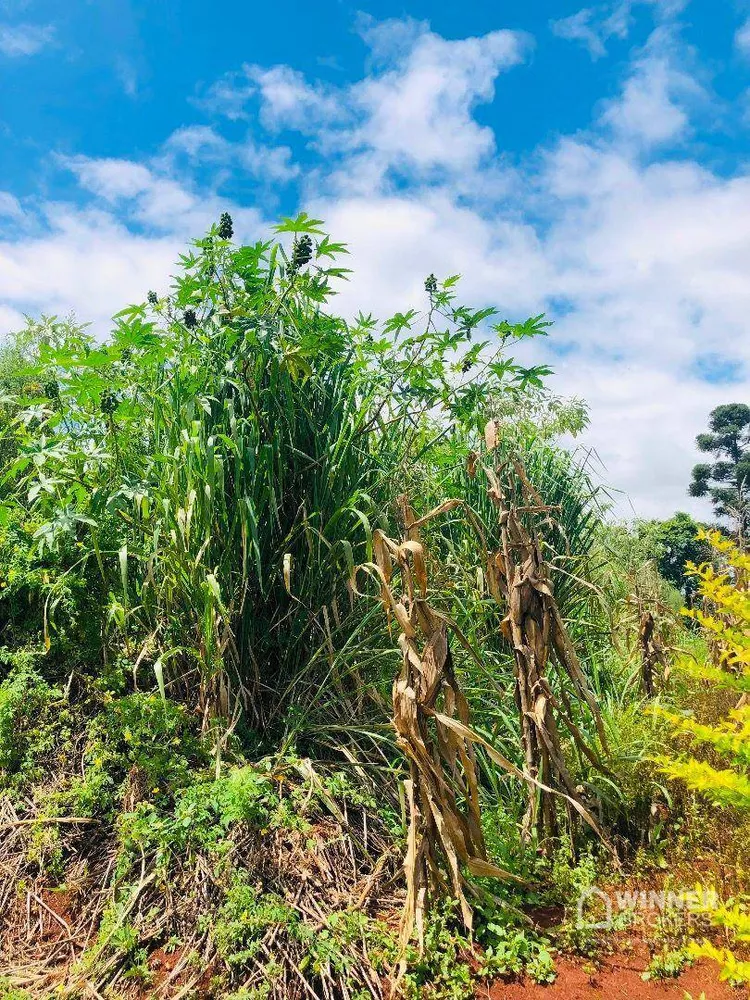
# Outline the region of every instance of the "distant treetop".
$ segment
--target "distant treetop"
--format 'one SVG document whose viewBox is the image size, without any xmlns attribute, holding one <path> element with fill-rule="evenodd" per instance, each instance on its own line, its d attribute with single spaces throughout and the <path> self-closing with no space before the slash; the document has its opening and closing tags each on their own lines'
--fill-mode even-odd
<svg viewBox="0 0 750 1000">
<path fill-rule="evenodd" d="M 733 403 L 717 406 L 709 415 L 710 432 L 699 434 L 695 440 L 701 451 L 713 455 L 714 462 L 696 464 L 693 469 L 689 492 L 691 496 L 710 498 L 715 514 L 731 521 L 741 535 L 746 536 L 750 525 L 750 406 L 743 403 Z"/>
</svg>

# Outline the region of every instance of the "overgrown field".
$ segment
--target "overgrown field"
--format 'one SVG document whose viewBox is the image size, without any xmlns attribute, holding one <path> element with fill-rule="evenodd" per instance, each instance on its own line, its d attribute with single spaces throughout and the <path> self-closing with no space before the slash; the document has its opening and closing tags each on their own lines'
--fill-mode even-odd
<svg viewBox="0 0 750 1000">
<path fill-rule="evenodd" d="M 469 998 L 481 983 L 524 976 L 552 983 L 557 955 L 571 953 L 595 964 L 617 930 L 639 924 L 635 906 L 602 931 L 580 913 L 581 892 L 631 886 L 716 893 L 717 904 L 699 911 L 669 905 L 647 931 L 653 978 L 669 977 L 707 953 L 735 983 L 750 981 L 744 953 L 750 746 L 748 560 L 729 529 L 701 533 L 688 517 L 619 527 L 607 519 L 608 499 L 580 454 L 559 444 L 586 426 L 585 404 L 556 399 L 545 386 L 548 370 L 515 362 L 518 342 L 548 334 L 543 316 L 517 324 L 460 303 L 458 278 L 426 277 L 423 302 L 388 319 L 338 317 L 330 305 L 347 251 L 305 215 L 278 226 L 277 240 L 238 248 L 227 215 L 185 254 L 172 286 L 122 310 L 102 343 L 71 319 L 32 320 L 0 349 L 0 997 L 388 998 Z"/>
</svg>

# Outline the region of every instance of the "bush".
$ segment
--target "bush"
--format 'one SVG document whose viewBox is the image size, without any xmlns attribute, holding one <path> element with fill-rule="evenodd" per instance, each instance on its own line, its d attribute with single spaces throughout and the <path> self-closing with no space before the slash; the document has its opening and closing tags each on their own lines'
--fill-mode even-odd
<svg viewBox="0 0 750 1000">
<path fill-rule="evenodd" d="M 125 783 L 128 778 L 138 786 L 134 791 L 136 802 L 142 798 L 157 798 L 168 803 L 178 791 L 192 783 L 194 769 L 205 766 L 209 759 L 207 751 L 196 733 L 196 722 L 183 706 L 161 698 L 158 694 L 139 693 L 107 700 L 102 710 L 95 714 L 88 725 L 86 745 L 83 756 L 84 774 L 73 779 L 66 797 L 73 812 L 81 816 L 111 816 L 120 805 Z"/>
<path fill-rule="evenodd" d="M 750 706 L 747 702 L 750 686 L 750 556 L 717 532 L 702 532 L 701 537 L 710 543 L 723 563 L 720 569 L 709 563 L 690 567 L 697 579 L 706 610 L 699 608 L 686 609 L 685 614 L 700 624 L 713 650 L 713 662 L 684 661 L 681 665 L 683 671 L 697 681 L 731 692 L 740 699 L 724 720 L 710 725 L 686 715 L 682 716 L 661 710 L 659 714 L 671 723 L 676 734 L 704 751 L 704 757 L 690 756 L 662 760 L 663 771 L 671 778 L 682 782 L 719 808 L 731 807 L 747 817 L 750 812 Z M 729 950 L 706 943 L 692 946 L 691 954 L 712 957 L 721 963 L 723 977 L 736 982 L 750 982 L 750 962 L 739 959 Z M 742 904 L 721 906 L 707 914 L 711 920 L 743 943 L 750 943 L 750 920 Z"/>
<path fill-rule="evenodd" d="M 15 657 L 16 664 L 0 686 L 0 790 L 20 790 L 43 775 L 45 758 L 48 764 L 55 750 L 64 752 L 65 734 L 70 721 L 70 713 L 60 690 L 49 685 L 32 665 L 35 659 L 31 654 Z"/>
</svg>

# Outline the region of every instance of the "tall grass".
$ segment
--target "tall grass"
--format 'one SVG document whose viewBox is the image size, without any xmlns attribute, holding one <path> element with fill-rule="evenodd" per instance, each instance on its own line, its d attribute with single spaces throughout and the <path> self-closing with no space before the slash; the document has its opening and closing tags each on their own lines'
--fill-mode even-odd
<svg viewBox="0 0 750 1000">
<path fill-rule="evenodd" d="M 101 614 L 104 652 L 124 661 L 136 684 L 157 683 L 162 692 L 196 704 L 208 724 L 215 715 L 240 725 L 259 746 L 337 727 L 343 733 L 380 714 L 395 661 L 382 624 L 366 603 L 356 607 L 350 577 L 355 565 L 372 559 L 372 530 L 387 527 L 414 463 L 428 463 L 446 434 L 467 442 L 483 423 L 482 399 L 526 392 L 544 372 L 517 366 L 503 353 L 511 340 L 543 332 L 541 317 L 521 325 L 495 324 L 496 348 L 471 342 L 476 330 L 492 318 L 492 310 L 471 310 L 454 302 L 455 279 L 426 281 L 425 311 L 400 313 L 381 324 L 364 315 L 349 323 L 326 309 L 333 283 L 346 275 L 335 260 L 345 249 L 329 241 L 315 221 L 302 216 L 278 227 L 290 243 L 263 243 L 236 249 L 219 226 L 187 253 L 170 294 L 156 295 L 117 314 L 112 337 L 99 345 L 75 329 L 61 341 L 42 337 L 19 399 L 15 435 L 21 449 L 7 476 L 17 485 L 11 505 L 34 516 L 39 550 L 66 554 L 108 595 Z M 59 619 L 45 617 L 46 642 L 52 644 Z"/>
</svg>

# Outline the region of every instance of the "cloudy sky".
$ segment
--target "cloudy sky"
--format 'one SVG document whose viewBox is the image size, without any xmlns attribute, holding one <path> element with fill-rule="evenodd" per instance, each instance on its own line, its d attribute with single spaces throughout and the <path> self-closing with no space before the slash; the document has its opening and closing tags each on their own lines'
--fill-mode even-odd
<svg viewBox="0 0 750 1000">
<path fill-rule="evenodd" d="M 463 298 L 478 306 L 492 302 L 511 320 L 545 311 L 556 325 L 533 357 L 553 364 L 552 390 L 588 400 L 593 421 L 584 442 L 599 458 L 602 477 L 617 493 L 621 513 L 664 517 L 679 508 L 706 515 L 702 502 L 685 497 L 699 433 L 713 405 L 750 399 L 750 0 L 612 0 L 579 9 L 579 0 L 403 0 L 290 0 L 278 5 L 196 0 L 68 0 L 0 0 L 0 337 L 21 324 L 23 314 L 74 312 L 104 336 L 110 315 L 152 287 L 165 291 L 180 247 L 229 209 L 239 238 L 258 238 L 279 215 L 309 210 L 351 247 L 355 275 L 338 300 L 340 308 L 386 314 L 422 302 L 424 275 L 463 273 Z"/>
</svg>

